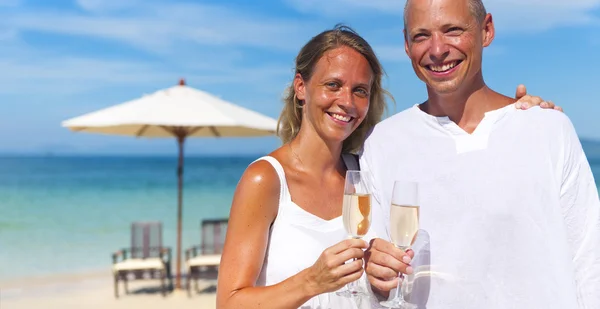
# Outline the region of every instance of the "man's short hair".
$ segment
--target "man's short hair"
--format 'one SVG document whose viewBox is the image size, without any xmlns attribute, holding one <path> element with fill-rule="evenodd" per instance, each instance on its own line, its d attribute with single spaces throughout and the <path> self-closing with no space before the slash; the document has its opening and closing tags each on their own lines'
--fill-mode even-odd
<svg viewBox="0 0 600 309">
<path fill-rule="evenodd" d="M 468 2 L 469 8 L 472 14 L 480 24 L 483 22 L 487 13 L 487 12 L 484 5 L 482 0 L 468 0 Z M 410 0 L 407 0 L 404 9 L 404 26 L 406 29 L 407 17 L 407 13 L 408 7 Z"/>
</svg>

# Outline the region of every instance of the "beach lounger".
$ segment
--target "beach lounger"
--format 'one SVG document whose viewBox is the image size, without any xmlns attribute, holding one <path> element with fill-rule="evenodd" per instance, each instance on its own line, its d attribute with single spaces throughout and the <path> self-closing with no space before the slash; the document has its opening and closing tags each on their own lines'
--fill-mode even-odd
<svg viewBox="0 0 600 309">
<path fill-rule="evenodd" d="M 162 226 L 161 222 L 135 222 L 131 224 L 131 244 L 130 248 L 126 248 L 118 251 L 112 254 L 114 282 L 114 290 L 115 298 L 119 298 L 118 287 L 119 281 L 123 281 L 126 293 L 129 293 L 127 286 L 128 280 L 160 279 L 162 294 L 166 297 L 167 289 L 167 279 L 169 282 L 169 287 L 172 286 L 170 266 L 171 264 L 171 248 L 163 246 L 162 239 Z"/>
<path fill-rule="evenodd" d="M 201 244 L 190 248 L 186 250 L 185 254 L 187 277 L 187 288 L 188 296 L 191 296 L 191 280 L 194 280 L 196 292 L 198 289 L 198 279 L 216 279 L 217 275 L 226 234 L 228 219 L 209 219 L 201 221 Z"/>
</svg>

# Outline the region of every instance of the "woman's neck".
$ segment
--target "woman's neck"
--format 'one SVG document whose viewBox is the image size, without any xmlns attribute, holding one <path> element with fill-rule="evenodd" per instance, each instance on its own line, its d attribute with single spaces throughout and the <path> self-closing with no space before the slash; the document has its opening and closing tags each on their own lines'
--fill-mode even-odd
<svg viewBox="0 0 600 309">
<path fill-rule="evenodd" d="M 300 132 L 288 145 L 292 156 L 292 160 L 300 170 L 310 172 L 320 172 L 324 174 L 328 174 L 335 171 L 342 172 L 345 168 L 341 159 L 342 143 L 327 143 L 326 141 L 311 134 L 303 134 L 304 132 Z"/>
</svg>

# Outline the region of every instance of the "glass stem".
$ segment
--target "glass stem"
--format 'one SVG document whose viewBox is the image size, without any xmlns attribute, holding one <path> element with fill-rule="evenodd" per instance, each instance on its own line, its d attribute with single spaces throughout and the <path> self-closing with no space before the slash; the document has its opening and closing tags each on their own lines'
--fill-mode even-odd
<svg viewBox="0 0 600 309">
<path fill-rule="evenodd" d="M 404 298 L 401 291 L 402 285 L 404 280 L 403 279 L 404 276 L 403 275 L 400 271 L 398 274 L 398 281 L 395 298 L 393 299 L 395 299 L 401 304 L 405 303 Z M 410 247 L 398 247 L 401 249 L 406 252 Z"/>
<path fill-rule="evenodd" d="M 361 279 L 360 278 L 354 281 L 351 281 L 348 285 L 348 289 L 353 292 L 356 292 L 357 288 L 356 290 L 357 285 L 357 281 Z M 358 259 L 354 258 L 353 257 L 353 261 L 355 261 Z"/>
<path fill-rule="evenodd" d="M 399 273 L 398 276 L 398 280 L 399 280 L 397 285 L 397 289 L 396 290 L 394 299 L 397 299 L 400 303 L 403 302 L 403 298 L 400 291 L 401 291 L 402 283 L 403 283 L 402 276 L 403 278 L 402 273 Z"/>
</svg>

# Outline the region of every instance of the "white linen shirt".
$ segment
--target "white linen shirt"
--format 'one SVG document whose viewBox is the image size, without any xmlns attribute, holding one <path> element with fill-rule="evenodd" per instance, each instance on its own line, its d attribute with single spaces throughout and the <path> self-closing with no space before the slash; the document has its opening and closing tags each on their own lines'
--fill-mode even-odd
<svg viewBox="0 0 600 309">
<path fill-rule="evenodd" d="M 570 120 L 561 112 L 536 107 L 520 112 L 512 105 L 487 113 L 472 135 L 467 133 L 446 117 L 435 117 L 425 113 L 416 105 L 381 122 L 367 139 L 360 161 L 362 170 L 370 170 L 374 175 L 373 226 L 375 234 L 388 235 L 391 192 L 394 180 L 411 180 L 419 182 L 420 223 L 421 235 L 428 237 L 426 245 L 416 251 L 413 281 L 409 285 L 407 299 L 423 308 L 434 309 L 579 308 L 600 309 L 600 205 L 597 188 L 589 164 Z"/>
</svg>

